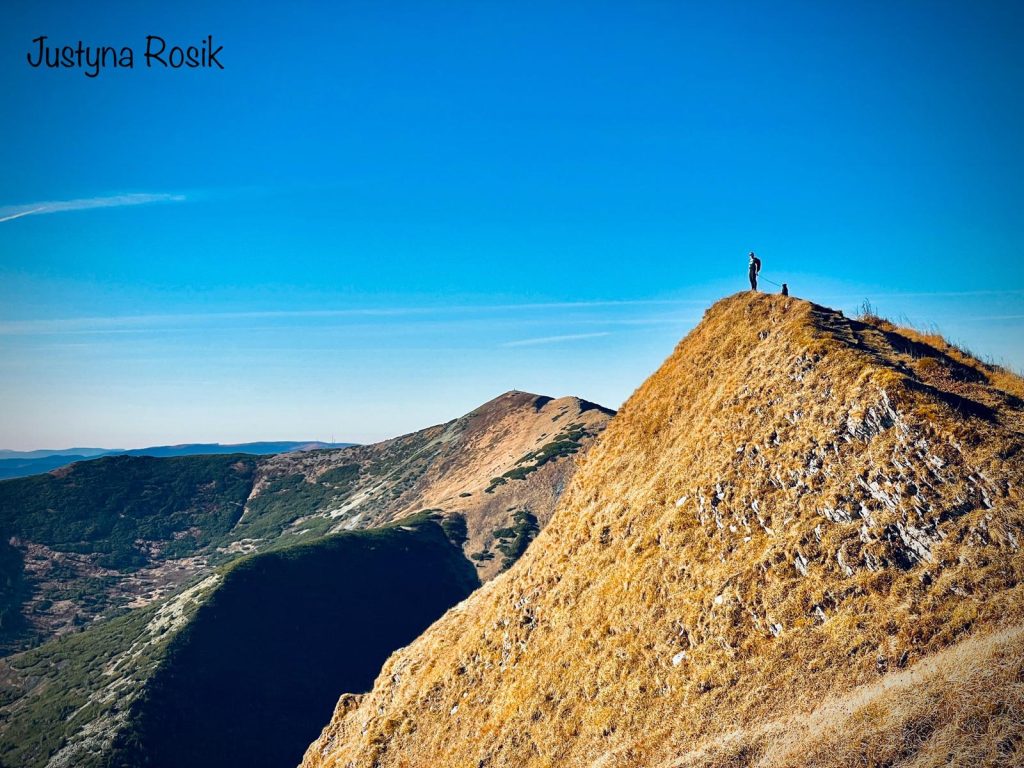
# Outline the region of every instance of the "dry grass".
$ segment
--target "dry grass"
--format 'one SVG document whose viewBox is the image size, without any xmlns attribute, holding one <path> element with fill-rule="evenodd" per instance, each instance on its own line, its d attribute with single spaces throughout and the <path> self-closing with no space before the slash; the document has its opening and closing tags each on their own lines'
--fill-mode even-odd
<svg viewBox="0 0 1024 768">
<path fill-rule="evenodd" d="M 926 765 L 965 762 L 998 765 L 1018 754 L 1020 665 L 1012 653 L 993 652 L 991 669 L 965 651 L 962 664 L 901 693 L 881 694 L 781 753 L 759 725 L 809 717 L 822 701 L 899 674 L 922 659 L 1024 621 L 1021 482 L 1023 478 L 1021 380 L 882 321 L 858 322 L 804 301 L 744 293 L 717 303 L 656 373 L 642 385 L 588 453 L 549 525 L 514 569 L 487 585 L 387 662 L 373 691 L 335 717 L 306 755 L 305 766 L 650 766 L 701 753 L 707 758 L 690 765 Z M 976 695 L 979 684 L 1000 694 Z"/>
<path fill-rule="evenodd" d="M 1024 655 L 1020 651 L 1024 638 L 1024 625 L 966 640 L 926 658 L 903 672 L 894 673 L 823 702 L 808 714 L 786 717 L 722 736 L 700 749 L 662 764 L 659 768 L 724 768 L 741 765 L 762 768 L 837 766 L 890 766 L 894 768 L 938 768 L 942 766 L 1016 766 L 1024 759 Z"/>
</svg>

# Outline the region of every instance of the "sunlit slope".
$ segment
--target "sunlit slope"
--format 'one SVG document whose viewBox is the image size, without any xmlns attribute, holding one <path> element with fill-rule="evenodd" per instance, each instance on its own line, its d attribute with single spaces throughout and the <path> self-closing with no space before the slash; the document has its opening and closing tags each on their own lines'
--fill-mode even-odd
<svg viewBox="0 0 1024 768">
<path fill-rule="evenodd" d="M 658 371 L 640 387 L 584 459 L 550 523 L 521 561 L 388 660 L 369 695 L 344 698 L 333 719 L 305 756 L 304 766 L 420 766 L 883 765 L 1019 764 L 1021 760 L 1021 660 L 1022 586 L 1022 380 L 944 343 L 871 317 L 859 322 L 802 300 L 744 293 L 716 303 Z"/>
<path fill-rule="evenodd" d="M 614 412 L 576 397 L 552 398 L 524 392 L 507 392 L 457 419 L 379 443 L 340 450 L 282 454 L 262 463 L 246 511 L 230 534 L 237 547 L 264 547 L 269 541 L 288 541 L 332 531 L 366 528 L 390 522 L 426 509 L 436 510 L 460 530 L 464 551 L 485 581 L 513 563 L 539 528 L 546 524 L 575 467 L 573 457 L 584 454 Z"/>
</svg>

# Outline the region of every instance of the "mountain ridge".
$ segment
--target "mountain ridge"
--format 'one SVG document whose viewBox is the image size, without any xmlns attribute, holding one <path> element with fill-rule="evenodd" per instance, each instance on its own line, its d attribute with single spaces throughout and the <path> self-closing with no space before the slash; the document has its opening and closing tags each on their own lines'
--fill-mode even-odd
<svg viewBox="0 0 1024 768">
<path fill-rule="evenodd" d="M 379 526 L 430 508 L 448 515 L 448 528 L 465 529 L 463 546 L 483 579 L 491 577 L 516 558 L 546 521 L 572 469 L 572 462 L 561 460 L 587 448 L 613 412 L 573 397 L 555 398 L 510 391 L 453 420 L 374 444 L 280 453 L 262 457 L 246 454 L 159 457 L 114 454 L 55 469 L 49 473 L 0 482 L 0 649 L 7 652 L 89 623 L 113 610 L 138 607 L 178 589 L 192 576 L 235 556 L 332 532 Z M 516 463 L 534 450 L 544 455 Z M 507 540 L 494 536 L 495 532 L 511 532 Z"/>
<path fill-rule="evenodd" d="M 342 697 L 334 717 L 304 757 L 304 768 L 450 765 L 457 766 L 836 765 L 854 757 L 886 765 L 1011 764 L 1020 754 L 1022 660 L 994 638 L 1014 636 L 1024 619 L 1021 496 L 1024 381 L 1008 371 L 981 363 L 942 340 L 868 316 L 858 320 L 796 298 L 741 293 L 716 303 L 659 369 L 635 392 L 584 458 L 548 525 L 514 568 L 487 584 L 387 661 L 370 694 Z M 936 661 L 941 675 L 923 675 L 920 701 L 885 699 L 885 685 L 853 708 L 836 708 L 827 733 L 805 729 L 783 750 L 784 729 L 755 731 L 761 721 L 806 723 L 818 699 L 846 694 L 937 659 L 949 648 L 974 661 L 964 675 Z M 985 680 L 985 660 L 1000 660 L 981 695 L 968 694 L 942 680 Z"/>
<path fill-rule="evenodd" d="M 24 452 L 0 450 L 0 480 L 20 478 L 52 471 L 78 462 L 119 455 L 157 457 L 161 458 L 185 456 L 233 454 L 238 453 L 261 455 L 283 452 L 349 447 L 355 443 L 325 443 L 317 441 L 261 441 L 237 444 L 205 443 L 188 443 L 133 449 L 101 449 L 91 448 L 56 450 L 43 450 Z"/>
</svg>

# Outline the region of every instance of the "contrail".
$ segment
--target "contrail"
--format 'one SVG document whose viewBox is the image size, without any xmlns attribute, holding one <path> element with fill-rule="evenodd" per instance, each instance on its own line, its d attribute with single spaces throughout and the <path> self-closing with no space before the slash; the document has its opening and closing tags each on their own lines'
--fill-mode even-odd
<svg viewBox="0 0 1024 768">
<path fill-rule="evenodd" d="M 598 332 L 594 333 L 572 334 L 525 339 L 507 342 L 501 345 L 504 347 L 520 347 L 574 341 L 608 336 L 611 332 Z"/>
<path fill-rule="evenodd" d="M 4 222 L 25 216 L 43 212 L 47 210 L 44 206 L 8 215 L 0 218 L 0 222 Z"/>
<path fill-rule="evenodd" d="M 129 194 L 58 201 L 46 201 L 20 205 L 0 206 L 0 223 L 31 215 L 39 215 L 67 211 L 128 206 L 161 202 L 180 202 L 186 199 L 184 195 L 159 193 L 134 193 Z"/>
</svg>

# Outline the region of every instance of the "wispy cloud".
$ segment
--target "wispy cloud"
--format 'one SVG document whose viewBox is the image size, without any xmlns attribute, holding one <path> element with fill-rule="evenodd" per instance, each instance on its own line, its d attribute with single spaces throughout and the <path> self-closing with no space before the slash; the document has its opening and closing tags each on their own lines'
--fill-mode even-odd
<svg viewBox="0 0 1024 768">
<path fill-rule="evenodd" d="M 978 296 L 1013 295 L 1019 295 L 1024 294 L 1024 289 L 989 289 L 987 290 L 949 291 L 900 292 L 894 292 L 878 293 L 873 295 L 880 297 L 953 297 Z"/>
<path fill-rule="evenodd" d="M 568 342 L 601 337 L 609 336 L 611 332 L 596 332 L 594 333 L 573 334 L 550 336 L 525 339 L 507 342 L 501 345 L 503 347 L 517 347 L 541 345 Z"/>
<path fill-rule="evenodd" d="M 1003 314 L 1001 315 L 992 315 L 970 316 L 958 319 L 965 321 L 999 321 L 1020 320 L 1024 319 L 1024 314 Z"/>
<path fill-rule="evenodd" d="M 180 202 L 186 199 L 184 195 L 160 193 L 134 193 L 128 194 L 57 201 L 48 201 L 17 205 L 0 206 L 0 223 L 28 216 L 70 211 L 129 206 L 162 202 Z"/>
<path fill-rule="evenodd" d="M 499 313 L 545 313 L 562 310 L 577 310 L 582 311 L 628 309 L 662 305 L 685 307 L 700 303 L 695 300 L 635 300 L 631 301 L 590 301 L 512 304 L 378 307 L 298 310 L 233 311 L 36 319 L 0 319 L 0 336 L 79 333 L 111 333 L 136 329 L 152 330 L 193 326 L 204 326 L 248 320 L 288 320 L 373 319 L 411 317 L 421 322 L 429 318 L 464 316 L 468 319 L 495 316 Z M 655 324 L 679 321 L 678 317 L 661 316 L 657 318 L 575 318 L 574 322 L 590 323 L 597 322 L 621 324 Z M 552 337 L 552 341 L 561 341 L 562 337 Z M 594 334 L 581 334 L 588 338 Z"/>
<path fill-rule="evenodd" d="M 371 308 L 366 309 L 274 311 L 209 312 L 110 316 L 21 320 L 0 320 L 0 335 L 87 333 L 97 332 L 108 333 L 177 329 L 178 325 L 202 326 L 220 322 L 228 322 L 240 320 L 363 317 L 381 317 L 419 313 L 425 310 L 413 308 Z"/>
</svg>

